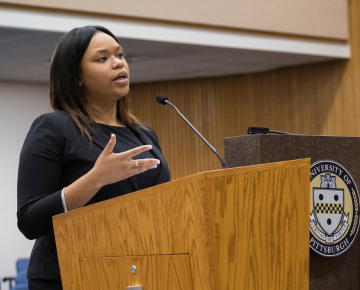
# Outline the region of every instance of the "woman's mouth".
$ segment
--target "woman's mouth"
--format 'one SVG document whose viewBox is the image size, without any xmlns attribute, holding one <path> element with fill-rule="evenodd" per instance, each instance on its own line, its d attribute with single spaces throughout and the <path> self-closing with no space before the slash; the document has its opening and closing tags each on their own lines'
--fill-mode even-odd
<svg viewBox="0 0 360 290">
<path fill-rule="evenodd" d="M 127 81 L 127 77 L 123 76 L 121 76 L 116 78 L 112 81 L 118 82 L 122 82 Z"/>
<path fill-rule="evenodd" d="M 128 75 L 126 71 L 124 72 L 120 72 L 113 81 L 119 83 L 124 83 L 128 81 Z"/>
</svg>

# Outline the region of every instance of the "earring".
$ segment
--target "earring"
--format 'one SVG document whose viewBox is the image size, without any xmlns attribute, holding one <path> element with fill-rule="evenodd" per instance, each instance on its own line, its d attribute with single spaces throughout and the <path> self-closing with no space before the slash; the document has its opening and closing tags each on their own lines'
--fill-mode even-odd
<svg viewBox="0 0 360 290">
<path fill-rule="evenodd" d="M 81 82 L 83 81 L 79 80 L 79 86 L 81 87 L 83 83 Z"/>
</svg>

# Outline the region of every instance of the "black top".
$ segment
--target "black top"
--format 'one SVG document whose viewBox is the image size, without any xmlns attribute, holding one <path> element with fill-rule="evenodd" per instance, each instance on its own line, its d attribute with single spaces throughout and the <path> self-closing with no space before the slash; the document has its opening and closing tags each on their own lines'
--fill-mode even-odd
<svg viewBox="0 0 360 290">
<path fill-rule="evenodd" d="M 97 159 L 107 144 L 110 138 L 101 128 L 99 124 L 94 124 L 94 130 L 90 131 L 92 144 L 88 138 L 83 137 L 77 126 L 68 113 L 61 111 L 42 115 L 34 121 L 25 140 L 20 156 L 18 179 L 18 226 L 21 232 L 29 239 L 37 239 L 31 254 L 28 272 L 28 279 L 49 279 L 60 280 L 60 274 L 52 222 L 52 216 L 64 213 L 61 197 L 61 190 L 75 181 L 92 169 Z M 130 131 L 140 140 L 141 144 L 152 145 L 153 147 L 150 151 L 154 157 L 160 160 L 161 164 L 158 171 L 158 177 L 155 184 L 160 184 L 170 180 L 170 174 L 167 163 L 161 151 L 156 134 L 151 128 L 147 130 L 134 126 Z M 119 182 L 102 187 L 87 204 L 91 204 L 130 193 L 139 189 L 137 177 L 133 176 Z M 123 152 L 122 143 L 118 141 L 113 149 L 115 153 Z"/>
<path fill-rule="evenodd" d="M 129 150 L 146 144 L 142 144 L 140 140 L 130 128 L 126 127 L 108 126 L 110 125 L 102 124 L 98 123 L 101 129 L 108 137 L 110 140 L 111 134 L 116 134 L 116 143 L 119 143 L 119 147 L 121 152 Z M 162 164 L 159 164 L 157 168 L 149 170 L 135 176 L 139 189 L 139 190 L 147 188 L 156 185 L 160 174 Z M 133 160 L 151 158 L 156 158 L 151 151 L 146 151 L 141 153 L 136 156 L 132 157 Z"/>
</svg>

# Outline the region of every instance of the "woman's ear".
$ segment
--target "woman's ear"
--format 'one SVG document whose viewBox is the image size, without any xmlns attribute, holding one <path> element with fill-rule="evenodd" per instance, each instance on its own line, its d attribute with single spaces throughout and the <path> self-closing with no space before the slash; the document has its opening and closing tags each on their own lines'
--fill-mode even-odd
<svg viewBox="0 0 360 290">
<path fill-rule="evenodd" d="M 82 76 L 80 73 L 78 82 L 80 87 L 83 85 Z"/>
</svg>

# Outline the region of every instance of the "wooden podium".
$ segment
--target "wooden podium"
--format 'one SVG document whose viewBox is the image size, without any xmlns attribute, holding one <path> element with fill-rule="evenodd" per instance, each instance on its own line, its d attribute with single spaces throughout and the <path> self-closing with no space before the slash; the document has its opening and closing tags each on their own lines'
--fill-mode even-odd
<svg viewBox="0 0 360 290">
<path fill-rule="evenodd" d="M 143 290 L 201 290 L 304 289 L 309 289 L 309 218 L 310 158 L 290 161 L 213 171 L 200 173 L 63 214 L 54 217 L 53 221 L 63 286 L 64 290 L 117 289 L 127 290 L 127 286 L 141 285 Z"/>
<path fill-rule="evenodd" d="M 321 160 L 328 159 L 335 161 L 341 164 L 349 171 L 358 186 L 360 183 L 360 156 L 359 152 L 360 144 L 360 137 L 326 136 L 290 135 L 248 135 L 225 138 L 224 142 L 225 148 L 225 159 L 227 167 L 235 167 L 244 166 L 304 158 L 311 158 L 311 163 Z M 312 251 L 310 253 L 310 290 L 326 290 L 360 289 L 360 239 L 358 236 L 349 249 L 341 255 L 336 257 L 324 257 Z M 309 228 L 310 219 L 308 214 L 306 221 L 308 228 L 307 238 L 309 239 L 310 227 Z"/>
</svg>

